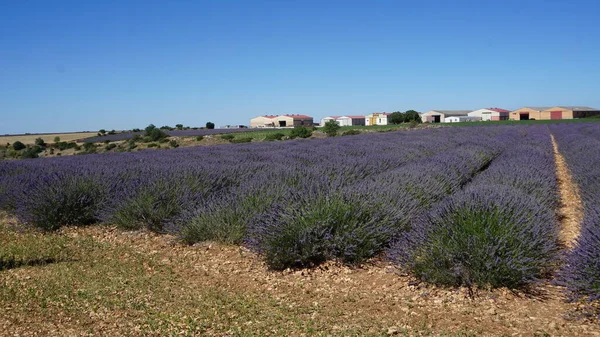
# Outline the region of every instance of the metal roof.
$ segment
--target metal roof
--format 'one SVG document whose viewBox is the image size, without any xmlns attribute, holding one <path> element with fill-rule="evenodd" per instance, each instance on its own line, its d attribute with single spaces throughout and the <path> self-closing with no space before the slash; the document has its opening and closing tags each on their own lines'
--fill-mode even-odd
<svg viewBox="0 0 600 337">
<path fill-rule="evenodd" d="M 559 106 L 557 107 L 574 111 L 598 111 L 598 109 L 586 106 Z"/>
<path fill-rule="evenodd" d="M 533 106 L 525 106 L 527 107 L 523 107 L 525 108 L 537 111 L 543 111 L 553 108 L 551 107 L 545 107 L 537 106 L 539 107 Z"/>
<path fill-rule="evenodd" d="M 429 112 L 436 112 L 442 114 L 443 114 L 446 116 L 465 116 L 469 113 L 473 111 L 474 110 L 433 110 Z"/>
</svg>

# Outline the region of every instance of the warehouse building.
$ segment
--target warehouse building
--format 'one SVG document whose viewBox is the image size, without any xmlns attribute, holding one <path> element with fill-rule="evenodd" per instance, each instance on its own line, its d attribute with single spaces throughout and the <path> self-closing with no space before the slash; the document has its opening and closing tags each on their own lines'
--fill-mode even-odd
<svg viewBox="0 0 600 337">
<path fill-rule="evenodd" d="M 342 126 L 364 126 L 366 121 L 366 120 L 365 116 L 341 116 L 336 119 L 339 125 Z"/>
<path fill-rule="evenodd" d="M 596 116 L 600 115 L 600 110 L 598 109 L 586 106 L 557 106 L 548 109 L 545 115 L 549 115 L 551 119 L 567 119 L 582 118 Z"/>
<path fill-rule="evenodd" d="M 510 111 L 505 109 L 497 108 L 485 108 L 483 109 L 479 109 L 468 113 L 468 116 L 475 117 L 480 117 L 482 121 L 492 121 L 507 120 L 509 119 Z"/>
<path fill-rule="evenodd" d="M 539 107 L 529 107 L 525 107 L 515 110 L 510 113 L 510 120 L 529 120 L 533 119 L 537 120 L 546 119 L 553 119 L 549 112 L 543 113 L 552 107 L 543 107 L 545 106 Z M 556 119 L 561 119 L 560 117 Z"/>
<path fill-rule="evenodd" d="M 308 127 L 313 126 L 313 117 L 305 115 L 297 114 L 287 114 L 285 115 L 271 115 L 259 116 L 252 119 L 251 118 L 250 125 L 253 128 L 278 127 L 285 127 L 306 126 Z"/>
<path fill-rule="evenodd" d="M 435 123 L 440 123 L 445 122 L 445 118 L 450 117 L 464 116 L 468 116 L 468 114 L 473 110 L 432 110 L 427 112 L 426 112 L 421 115 L 422 122 Z"/>
</svg>

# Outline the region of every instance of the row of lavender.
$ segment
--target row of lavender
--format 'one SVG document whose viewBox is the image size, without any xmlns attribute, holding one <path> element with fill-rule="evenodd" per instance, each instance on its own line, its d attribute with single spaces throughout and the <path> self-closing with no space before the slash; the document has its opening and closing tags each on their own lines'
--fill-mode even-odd
<svg viewBox="0 0 600 337">
<path fill-rule="evenodd" d="M 409 269 L 425 280 L 438 283 L 464 284 L 521 285 L 542 276 L 556 256 L 554 211 L 556 190 L 549 134 L 545 127 L 492 127 L 449 128 L 278 143 L 259 143 L 118 154 L 111 154 L 0 163 L 0 207 L 16 214 L 21 221 L 47 229 L 55 229 L 63 225 L 82 225 L 102 222 L 132 229 L 144 227 L 159 232 L 172 232 L 188 243 L 211 240 L 247 245 L 262 254 L 271 268 L 309 267 L 330 259 L 357 263 L 386 251 L 403 268 Z M 523 165 L 538 168 L 533 171 L 522 171 Z M 507 271 L 514 271 L 508 279 L 500 277 Z"/>
<path fill-rule="evenodd" d="M 551 127 L 561 153 L 565 157 L 568 166 L 578 186 L 584 209 L 583 219 L 580 234 L 575 246 L 568 254 L 566 258 L 566 264 L 560 273 L 560 282 L 566 286 L 572 299 L 587 298 L 591 300 L 600 300 L 600 206 L 598 202 L 600 195 L 600 125 L 593 123 L 575 125 L 556 125 Z"/>
<path fill-rule="evenodd" d="M 559 254 L 556 208 L 559 199 L 555 175 L 553 150 L 548 129 L 544 127 L 520 128 L 519 134 L 508 144 L 510 148 L 492 161 L 487 169 L 481 172 L 459 191 L 449 196 L 442 202 L 435 205 L 433 209 L 414 221 L 411 230 L 405 233 L 393 246 L 389 254 L 399 267 L 408 270 L 428 282 L 461 286 L 501 286 L 516 287 L 532 283 L 550 274 L 557 263 Z"/>
</svg>

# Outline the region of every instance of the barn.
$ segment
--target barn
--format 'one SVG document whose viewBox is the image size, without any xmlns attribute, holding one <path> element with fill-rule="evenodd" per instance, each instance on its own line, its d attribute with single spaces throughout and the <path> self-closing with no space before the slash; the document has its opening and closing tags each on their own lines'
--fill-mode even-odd
<svg viewBox="0 0 600 337">
<path fill-rule="evenodd" d="M 342 126 L 364 126 L 366 120 L 365 116 L 342 116 L 335 119 L 337 120 L 339 125 Z"/>
<path fill-rule="evenodd" d="M 528 107 L 524 107 L 510 112 L 510 120 L 528 120 L 533 119 L 537 120 L 546 119 L 562 119 L 560 118 L 553 118 L 548 110 L 552 107 L 539 107 L 532 106 Z"/>
<path fill-rule="evenodd" d="M 422 122 L 437 123 L 445 122 L 445 118 L 449 117 L 462 116 L 467 116 L 473 110 L 432 110 L 427 112 L 426 112 L 421 115 Z"/>
<path fill-rule="evenodd" d="M 582 118 L 600 115 L 600 110 L 598 109 L 586 106 L 557 106 L 548 109 L 544 112 L 550 115 L 550 119 L 567 119 Z"/>
<path fill-rule="evenodd" d="M 497 108 L 485 108 L 483 109 L 479 109 L 468 113 L 468 116 L 475 117 L 480 117 L 482 121 L 491 121 L 508 120 L 509 118 L 510 111 L 505 109 Z"/>
<path fill-rule="evenodd" d="M 280 115 L 276 117 L 275 122 L 276 126 L 281 127 L 309 126 L 307 127 L 313 126 L 313 117 L 305 115 L 297 114 L 288 114 L 284 115 Z"/>
<path fill-rule="evenodd" d="M 262 116 L 259 116 L 251 119 L 250 122 L 250 127 L 253 128 L 275 127 L 275 121 L 277 117 L 276 115 L 266 115 Z"/>
</svg>

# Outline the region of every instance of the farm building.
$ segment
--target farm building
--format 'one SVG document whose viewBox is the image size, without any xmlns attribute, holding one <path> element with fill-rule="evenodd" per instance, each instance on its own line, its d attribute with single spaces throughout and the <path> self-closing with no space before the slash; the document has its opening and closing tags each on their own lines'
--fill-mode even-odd
<svg viewBox="0 0 600 337">
<path fill-rule="evenodd" d="M 309 116 L 297 114 L 287 114 L 285 115 L 269 115 L 261 116 L 251 119 L 250 126 L 253 128 L 276 127 L 283 127 L 306 126 L 313 126 L 313 118 Z"/>
<path fill-rule="evenodd" d="M 330 120 L 334 120 L 338 121 L 336 120 L 342 116 L 327 116 L 329 117 L 322 118 L 320 122 L 320 123 L 321 126 L 326 125 L 324 124 Z M 339 122 L 338 123 L 339 125 Z"/>
<path fill-rule="evenodd" d="M 552 118 L 552 117 L 549 111 L 545 113 L 544 112 L 552 107 L 524 107 L 511 112 L 509 116 L 511 120 L 525 120 L 534 119 L 538 120 L 543 119 L 562 119 L 560 118 Z"/>
<path fill-rule="evenodd" d="M 313 118 L 309 116 L 305 115 L 295 114 L 287 114 L 285 115 L 278 115 L 275 121 L 277 127 L 282 127 L 309 126 L 313 126 Z"/>
<path fill-rule="evenodd" d="M 388 123 L 388 116 L 392 113 L 381 112 L 383 113 L 373 113 L 365 116 L 365 125 L 369 126 L 372 125 L 387 125 Z"/>
<path fill-rule="evenodd" d="M 444 119 L 444 123 L 467 122 L 480 121 L 483 119 L 481 117 L 473 116 L 451 116 L 449 117 L 445 117 Z"/>
<path fill-rule="evenodd" d="M 550 119 L 568 119 L 581 118 L 600 115 L 600 110 L 591 107 L 583 106 L 558 106 L 547 109 L 549 113 Z"/>
<path fill-rule="evenodd" d="M 250 122 L 250 128 L 254 128 L 275 127 L 275 121 L 277 117 L 276 115 L 267 115 L 263 116 L 259 116 L 251 119 Z"/>
<path fill-rule="evenodd" d="M 364 126 L 366 120 L 365 116 L 342 116 L 338 118 L 337 117 L 338 124 L 341 126 Z"/>
<path fill-rule="evenodd" d="M 508 120 L 509 118 L 510 111 L 508 110 L 497 108 L 485 108 L 469 112 L 468 116 L 476 117 L 480 117 L 482 121 L 489 121 Z"/>
<path fill-rule="evenodd" d="M 421 115 L 422 122 L 436 123 L 445 122 L 445 118 L 449 117 L 462 116 L 467 116 L 473 110 L 432 110 L 427 112 L 426 112 Z"/>
</svg>

